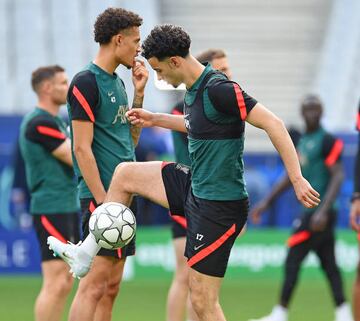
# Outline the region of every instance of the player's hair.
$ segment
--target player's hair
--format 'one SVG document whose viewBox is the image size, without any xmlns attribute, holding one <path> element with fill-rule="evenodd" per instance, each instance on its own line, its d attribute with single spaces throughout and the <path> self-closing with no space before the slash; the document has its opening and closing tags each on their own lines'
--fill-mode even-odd
<svg viewBox="0 0 360 321">
<path fill-rule="evenodd" d="M 121 8 L 108 8 L 102 13 L 98 16 L 94 25 L 94 40 L 101 45 L 109 43 L 114 35 L 116 35 L 121 31 L 133 27 L 138 27 L 142 25 L 143 19 L 137 14 L 131 11 L 126 10 Z"/>
<path fill-rule="evenodd" d="M 215 59 L 222 58 L 226 57 L 226 53 L 221 49 L 209 49 L 207 50 L 202 52 L 196 56 L 196 58 L 199 62 L 204 63 L 213 61 Z"/>
<path fill-rule="evenodd" d="M 316 106 L 322 108 L 322 102 L 319 96 L 314 94 L 307 94 L 302 101 L 301 105 L 302 107 L 311 106 Z"/>
<path fill-rule="evenodd" d="M 191 42 L 190 37 L 185 30 L 178 26 L 173 25 L 169 24 L 163 24 L 155 27 L 150 33 L 145 40 L 142 45 L 142 55 L 147 59 L 154 57 L 160 60 L 173 56 L 179 56 L 184 58 L 189 55 L 189 50 Z"/>
<path fill-rule="evenodd" d="M 31 83 L 33 89 L 37 94 L 41 84 L 46 80 L 48 80 L 52 79 L 55 75 L 55 74 L 60 72 L 64 72 L 65 70 L 64 68 L 58 65 L 49 65 L 51 66 L 46 66 L 40 67 L 35 70 L 32 72 Z"/>
</svg>

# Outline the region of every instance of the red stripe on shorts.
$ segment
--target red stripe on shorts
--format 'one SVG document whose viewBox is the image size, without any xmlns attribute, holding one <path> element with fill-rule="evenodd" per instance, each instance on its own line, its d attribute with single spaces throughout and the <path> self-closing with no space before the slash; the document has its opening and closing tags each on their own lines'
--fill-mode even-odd
<svg viewBox="0 0 360 321">
<path fill-rule="evenodd" d="M 121 259 L 122 257 L 122 248 L 118 248 L 117 250 L 118 258 Z"/>
<path fill-rule="evenodd" d="M 205 248 L 200 251 L 192 257 L 189 259 L 188 264 L 190 267 L 197 263 L 213 252 L 217 249 L 224 243 L 234 234 L 236 229 L 235 224 L 233 224 L 230 229 L 229 229 L 219 238 L 211 244 Z"/>
<path fill-rule="evenodd" d="M 183 216 L 182 216 L 175 214 L 169 213 L 171 214 L 171 218 L 176 222 L 182 226 L 182 227 L 186 229 L 187 227 L 187 221 L 185 217 Z"/>
<path fill-rule="evenodd" d="M 89 209 L 90 213 L 94 213 L 93 212 L 96 208 L 96 207 L 93 201 L 90 201 L 88 211 Z"/>
<path fill-rule="evenodd" d="M 304 242 L 310 238 L 311 234 L 309 231 L 301 231 L 292 235 L 287 241 L 288 248 L 289 247 L 293 247 Z"/>
<path fill-rule="evenodd" d="M 47 218 L 46 216 L 42 215 L 41 216 L 41 222 L 44 227 L 48 233 L 56 238 L 60 241 L 64 243 L 67 243 L 66 239 L 63 236 L 51 223 Z"/>
</svg>

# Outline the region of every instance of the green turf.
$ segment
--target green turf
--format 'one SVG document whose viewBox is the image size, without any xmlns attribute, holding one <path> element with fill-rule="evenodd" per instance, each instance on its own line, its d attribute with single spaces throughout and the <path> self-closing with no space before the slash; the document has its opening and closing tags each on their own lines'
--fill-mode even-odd
<svg viewBox="0 0 360 321">
<path fill-rule="evenodd" d="M 223 285 L 222 294 L 222 304 L 228 321 L 244 321 L 252 317 L 259 317 L 269 312 L 276 300 L 279 287 L 278 280 L 266 278 L 256 279 L 247 279 L 226 280 Z M 159 321 L 164 320 L 165 302 L 166 295 L 170 280 L 139 280 L 126 282 L 122 285 L 121 294 L 117 301 L 114 311 L 113 321 Z M 35 299 L 41 284 L 41 277 L 0 277 L 0 321 L 22 321 L 33 320 L 32 312 Z M 289 321 L 333 321 L 333 308 L 327 285 L 319 274 L 312 278 L 304 278 L 297 289 L 291 308 Z M 350 297 L 352 276 L 345 279 L 347 297 Z"/>
</svg>

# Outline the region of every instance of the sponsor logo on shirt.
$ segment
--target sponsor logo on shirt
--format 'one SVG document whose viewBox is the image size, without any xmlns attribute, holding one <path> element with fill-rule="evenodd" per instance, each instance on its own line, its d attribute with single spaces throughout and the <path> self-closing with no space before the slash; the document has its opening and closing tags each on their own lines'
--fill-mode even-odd
<svg viewBox="0 0 360 321">
<path fill-rule="evenodd" d="M 127 123 L 127 119 L 125 115 L 126 113 L 129 109 L 127 105 L 119 105 L 117 113 L 112 123 L 114 125 L 119 119 L 122 125 L 123 124 Z"/>
<path fill-rule="evenodd" d="M 190 116 L 189 114 L 185 114 L 184 117 L 185 126 L 188 130 L 192 129 L 190 127 L 190 122 L 188 118 Z"/>
</svg>

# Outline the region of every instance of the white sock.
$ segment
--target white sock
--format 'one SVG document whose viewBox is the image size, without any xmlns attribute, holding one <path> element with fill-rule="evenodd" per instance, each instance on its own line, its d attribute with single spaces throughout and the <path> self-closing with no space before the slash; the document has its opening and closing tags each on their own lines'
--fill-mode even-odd
<svg viewBox="0 0 360 321">
<path fill-rule="evenodd" d="M 288 313 L 288 309 L 280 305 L 276 305 L 273 309 L 271 313 L 271 316 L 273 316 L 277 318 L 277 319 L 286 320 L 287 320 Z"/>
<path fill-rule="evenodd" d="M 101 248 L 101 246 L 99 246 L 91 232 L 89 234 L 81 244 L 80 247 L 80 249 L 90 256 L 92 258 L 94 258 Z"/>
<path fill-rule="evenodd" d="M 336 317 L 336 321 L 341 320 L 341 321 L 345 320 L 348 321 L 352 321 L 353 319 L 351 310 L 350 305 L 346 302 L 345 302 L 340 305 L 336 307 L 335 313 Z"/>
</svg>

